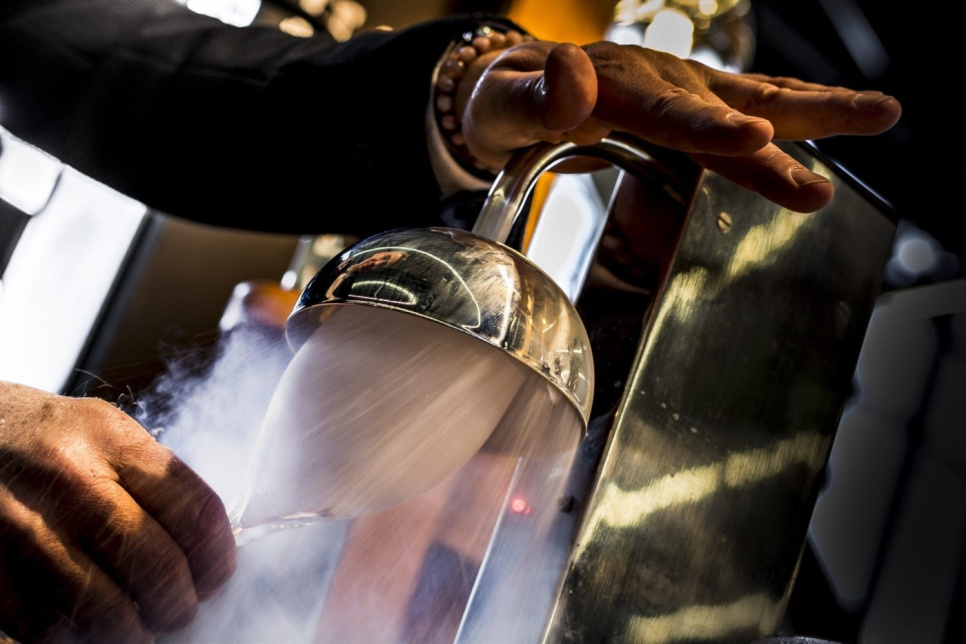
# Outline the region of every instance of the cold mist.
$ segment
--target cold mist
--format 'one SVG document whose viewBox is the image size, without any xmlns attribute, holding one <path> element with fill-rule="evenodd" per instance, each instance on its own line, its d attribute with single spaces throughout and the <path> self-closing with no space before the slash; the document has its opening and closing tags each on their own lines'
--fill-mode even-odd
<svg viewBox="0 0 966 644">
<path fill-rule="evenodd" d="M 152 419 L 151 393 L 142 400 L 141 421 L 213 486 L 238 519 L 249 525 L 285 525 L 279 518 L 317 514 L 326 520 L 292 529 L 268 530 L 240 547 L 237 572 L 216 597 L 202 604 L 194 622 L 185 630 L 161 638 L 171 642 L 454 642 L 502 514 L 508 512 L 531 526 L 517 537 L 514 596 L 505 596 L 500 603 L 524 605 L 533 585 L 548 584 L 539 558 L 539 538 L 560 513 L 556 505 L 581 429 L 581 420 L 560 393 L 500 351 L 462 333 L 410 316 L 367 307 L 364 316 L 343 310 L 328 320 L 294 356 L 280 333 L 258 327 L 239 326 L 224 335 L 212 364 L 201 374 L 185 378 L 175 364 L 157 384 L 154 395 L 177 404 Z M 521 454 L 538 466 L 520 470 Z M 523 484 L 524 502 L 510 495 Z"/>
</svg>

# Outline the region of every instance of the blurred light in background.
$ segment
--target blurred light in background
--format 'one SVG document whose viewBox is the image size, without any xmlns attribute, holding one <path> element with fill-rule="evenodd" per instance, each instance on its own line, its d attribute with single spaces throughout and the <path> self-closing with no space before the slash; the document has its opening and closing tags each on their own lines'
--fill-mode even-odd
<svg viewBox="0 0 966 644">
<path fill-rule="evenodd" d="M 623 44 L 635 44 L 670 53 L 679 57 L 697 60 L 716 69 L 733 72 L 745 71 L 751 63 L 755 47 L 755 35 L 750 12 L 751 0 L 620 0 L 614 8 L 614 20 L 606 35 L 606 39 Z"/>
<path fill-rule="evenodd" d="M 261 0 L 176 0 L 181 4 L 198 13 L 219 19 L 223 22 L 236 26 L 245 26 L 252 23 L 261 8 Z"/>
<path fill-rule="evenodd" d="M 299 16 L 292 16 L 283 19 L 279 22 L 278 26 L 280 30 L 293 36 L 300 37 L 311 37 L 315 32 L 313 25 L 305 19 Z"/>
<path fill-rule="evenodd" d="M 343 41 L 348 40 L 356 30 L 363 26 L 367 17 L 367 13 L 363 6 L 356 2 L 349 0 L 336 0 L 330 3 L 331 14 L 326 21 L 327 28 L 336 40 Z"/>
<path fill-rule="evenodd" d="M 330 3 L 330 0 L 298 0 L 298 6 L 303 10 L 312 15 L 317 16 L 322 15 Z"/>
<path fill-rule="evenodd" d="M 693 46 L 694 25 L 689 17 L 681 11 L 674 9 L 664 9 L 655 14 L 648 28 L 643 32 L 643 46 L 649 48 L 671 53 L 681 58 L 686 58 L 691 54 Z"/>
<path fill-rule="evenodd" d="M 41 211 L 47 203 L 61 174 L 63 167 L 62 163 L 39 149 L 13 137 L 4 130 L 0 129 L 0 138 L 2 142 L 0 158 L 0 198 L 27 214 L 32 215 Z"/>
<path fill-rule="evenodd" d="M 0 302 L 0 378 L 58 393 L 70 377 L 146 214 L 146 207 L 77 172 L 1 130 L 4 146 L 0 161 L 0 196 L 10 203 L 23 204 L 31 215 L 3 273 L 4 286 Z"/>
<path fill-rule="evenodd" d="M 885 281 L 889 288 L 905 288 L 927 282 L 937 282 L 947 280 L 959 273 L 962 267 L 956 255 L 944 249 L 936 239 L 910 222 L 901 219 L 898 229 L 892 257 L 886 267 Z"/>
<path fill-rule="evenodd" d="M 863 644 L 890 642 L 945 643 L 943 632 L 952 617 L 966 533 L 966 480 L 962 475 L 966 461 L 961 405 L 966 363 L 966 280 L 960 279 L 887 292 L 880 296 L 868 329 L 856 371 L 856 389 L 836 433 L 829 460 L 827 485 L 818 499 L 808 537 L 836 600 L 859 631 L 853 641 Z M 909 245 L 914 265 L 925 269 L 929 254 L 935 250 L 930 241 L 908 227 L 899 237 L 890 267 L 904 263 L 902 246 Z"/>
<path fill-rule="evenodd" d="M 367 11 L 361 4 L 352 0 L 175 0 L 195 12 L 215 18 L 233 26 L 246 26 L 254 23 L 272 25 L 284 32 L 297 37 L 311 37 L 320 24 L 326 29 L 337 41 L 346 41 L 366 22 Z"/>
</svg>

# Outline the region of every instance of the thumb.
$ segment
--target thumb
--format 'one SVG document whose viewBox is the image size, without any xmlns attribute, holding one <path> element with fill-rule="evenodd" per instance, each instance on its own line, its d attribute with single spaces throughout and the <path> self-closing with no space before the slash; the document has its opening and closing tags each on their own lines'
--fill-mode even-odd
<svg viewBox="0 0 966 644">
<path fill-rule="evenodd" d="M 562 42 L 549 51 L 546 59 L 544 73 L 539 80 L 534 94 L 535 112 L 544 128 L 553 133 L 560 133 L 577 128 L 589 118 L 595 106 L 597 97 L 597 77 L 593 64 L 587 54 L 578 46 Z"/>
<path fill-rule="evenodd" d="M 575 45 L 535 41 L 522 44 L 489 57 L 481 56 L 475 62 L 486 69 L 472 68 L 460 84 L 456 104 L 457 112 L 462 114 L 462 133 L 467 145 L 476 158 L 490 167 L 501 167 L 515 150 L 543 141 L 557 142 L 588 121 L 597 100 L 597 78 L 592 62 L 585 52 Z"/>
</svg>

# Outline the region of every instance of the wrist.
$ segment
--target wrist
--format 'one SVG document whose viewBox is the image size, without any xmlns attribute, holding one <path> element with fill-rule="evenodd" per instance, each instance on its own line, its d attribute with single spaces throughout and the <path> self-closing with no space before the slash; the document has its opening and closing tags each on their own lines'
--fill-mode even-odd
<svg viewBox="0 0 966 644">
<path fill-rule="evenodd" d="M 484 25 L 471 32 L 464 33 L 461 38 L 453 42 L 440 60 L 433 75 L 432 111 L 435 116 L 435 124 L 448 152 L 462 168 L 480 180 L 491 181 L 499 171 L 499 167 L 489 167 L 474 156 L 467 146 L 462 131 L 462 116 L 476 84 L 489 64 L 507 49 L 523 42 L 533 40 L 532 36 L 503 26 Z"/>
</svg>

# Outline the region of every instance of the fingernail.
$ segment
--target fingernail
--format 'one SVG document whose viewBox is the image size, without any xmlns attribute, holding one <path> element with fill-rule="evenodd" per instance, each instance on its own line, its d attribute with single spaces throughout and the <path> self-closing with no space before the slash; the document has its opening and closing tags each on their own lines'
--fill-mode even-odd
<svg viewBox="0 0 966 644">
<path fill-rule="evenodd" d="M 829 180 L 824 177 L 808 170 L 803 167 L 799 166 L 794 168 L 790 171 L 790 178 L 800 187 L 812 184 L 826 182 Z"/>
<path fill-rule="evenodd" d="M 767 120 L 762 118 L 751 116 L 738 112 L 732 112 L 727 115 L 728 120 L 737 126 L 743 125 L 748 123 L 761 122 Z"/>
<path fill-rule="evenodd" d="M 876 92 L 870 93 L 860 93 L 855 97 L 854 102 L 857 107 L 868 110 L 873 109 L 884 101 L 890 98 L 889 96 Z"/>
</svg>

